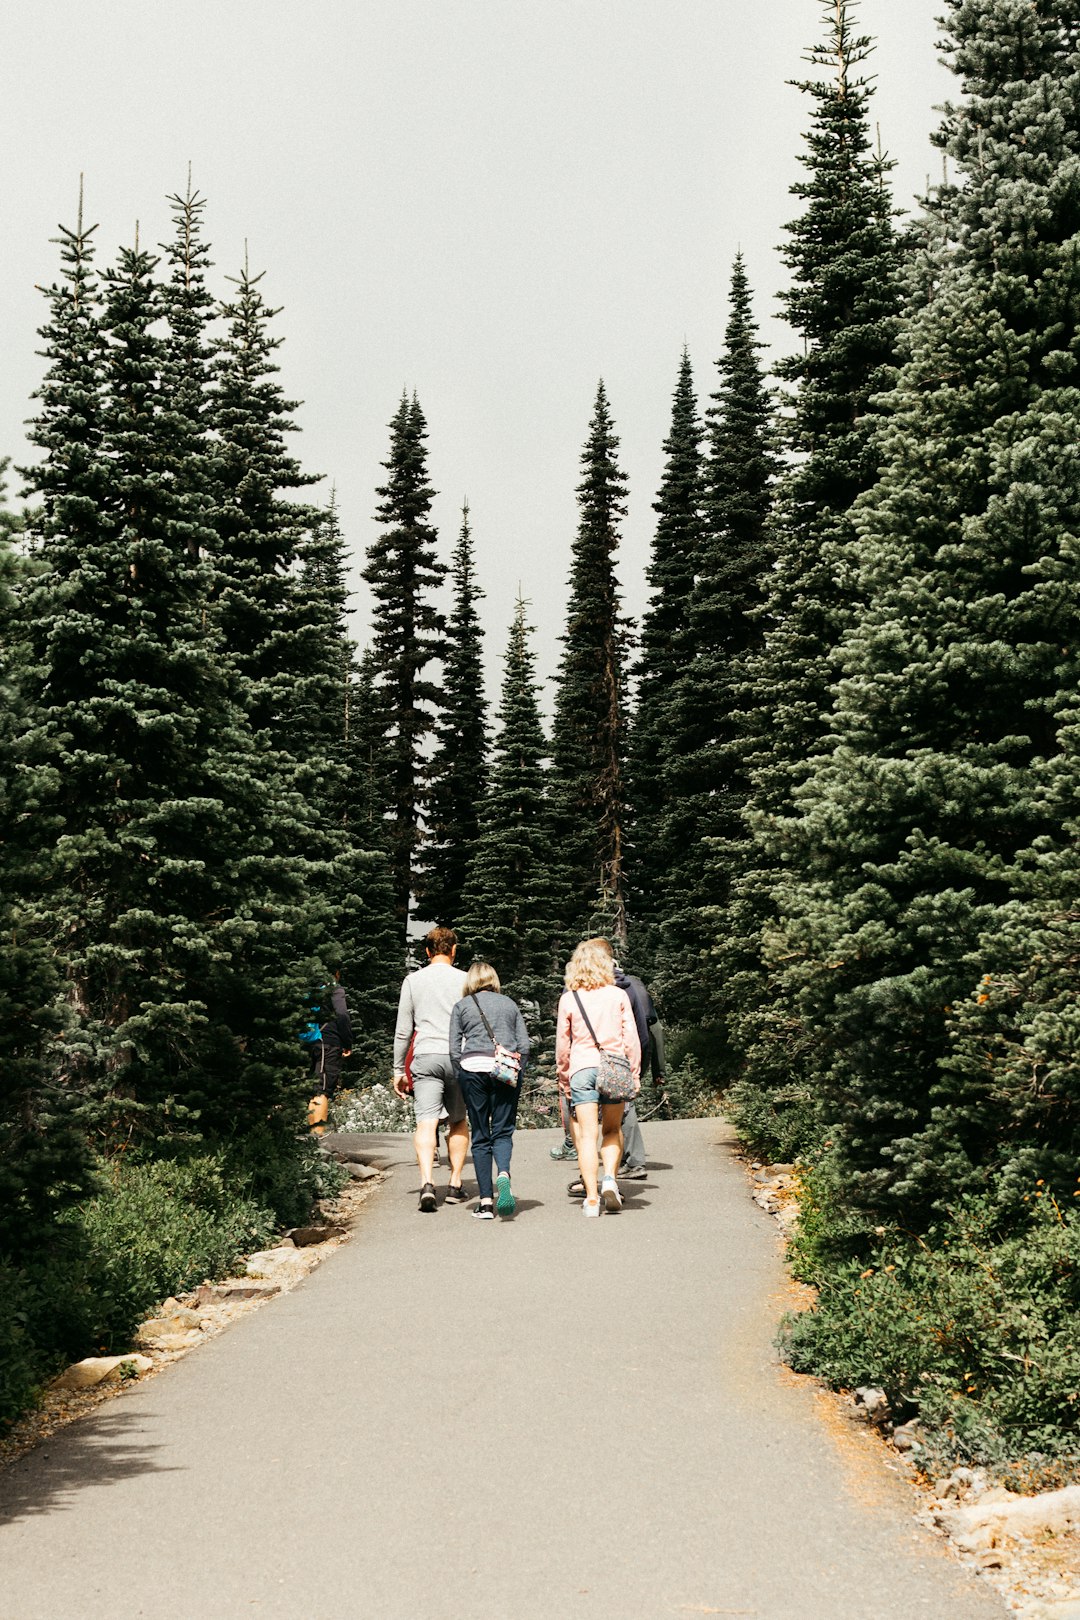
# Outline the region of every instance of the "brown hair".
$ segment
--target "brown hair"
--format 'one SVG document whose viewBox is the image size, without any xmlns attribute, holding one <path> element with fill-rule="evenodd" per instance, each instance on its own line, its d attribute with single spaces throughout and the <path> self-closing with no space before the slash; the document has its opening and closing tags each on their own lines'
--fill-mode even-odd
<svg viewBox="0 0 1080 1620">
<path fill-rule="evenodd" d="M 463 997 L 484 989 L 501 993 L 501 982 L 495 969 L 491 964 L 481 961 L 475 961 L 468 970 L 462 992 Z"/>
<path fill-rule="evenodd" d="M 457 945 L 457 936 L 453 929 L 447 927 L 439 926 L 430 930 L 425 939 L 425 949 L 428 957 L 443 956 L 450 956 Z"/>
<path fill-rule="evenodd" d="M 606 940 L 594 938 L 581 942 L 575 949 L 565 971 L 565 983 L 568 990 L 579 990 L 595 988 L 614 983 L 614 972 L 611 954 Z"/>
</svg>

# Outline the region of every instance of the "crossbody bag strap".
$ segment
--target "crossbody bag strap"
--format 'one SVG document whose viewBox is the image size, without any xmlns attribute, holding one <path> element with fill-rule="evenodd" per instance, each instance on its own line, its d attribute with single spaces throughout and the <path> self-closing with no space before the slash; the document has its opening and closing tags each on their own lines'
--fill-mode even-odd
<svg viewBox="0 0 1080 1620">
<path fill-rule="evenodd" d="M 485 1028 L 487 1034 L 493 1047 L 498 1045 L 492 1028 L 480 1004 L 475 992 L 470 991 L 469 994 L 475 1004 Z"/>
<path fill-rule="evenodd" d="M 590 1020 L 578 993 L 575 989 L 572 993 L 594 1044 L 602 1054 L 605 1050 L 601 1045 L 597 1038 Z"/>
</svg>

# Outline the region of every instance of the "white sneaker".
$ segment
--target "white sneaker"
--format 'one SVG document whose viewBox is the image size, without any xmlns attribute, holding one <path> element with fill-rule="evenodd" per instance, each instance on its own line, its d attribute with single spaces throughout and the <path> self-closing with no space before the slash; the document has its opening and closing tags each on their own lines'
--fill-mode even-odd
<svg viewBox="0 0 1080 1620">
<path fill-rule="evenodd" d="M 613 1177 L 608 1176 L 603 1179 L 600 1188 L 600 1198 L 606 1211 L 613 1212 L 622 1208 L 623 1200 L 616 1181 Z"/>
<path fill-rule="evenodd" d="M 599 1199 L 593 1203 L 586 1199 L 583 1203 L 582 1207 L 584 1215 L 588 1218 L 595 1218 L 600 1216 L 601 1212 L 601 1205 Z"/>
</svg>

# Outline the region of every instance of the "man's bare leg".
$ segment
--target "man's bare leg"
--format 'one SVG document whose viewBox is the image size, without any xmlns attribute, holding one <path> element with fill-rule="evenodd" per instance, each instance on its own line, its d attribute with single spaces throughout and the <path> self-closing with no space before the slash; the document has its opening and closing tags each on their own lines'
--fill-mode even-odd
<svg viewBox="0 0 1080 1620">
<path fill-rule="evenodd" d="M 467 1119 L 456 1123 L 449 1123 L 447 1144 L 450 1164 L 450 1185 L 456 1187 L 461 1185 L 464 1167 L 468 1151 L 470 1135 Z"/>
<path fill-rule="evenodd" d="M 437 1119 L 417 1120 L 414 1136 L 414 1145 L 420 1172 L 422 1185 L 433 1182 Z"/>
</svg>

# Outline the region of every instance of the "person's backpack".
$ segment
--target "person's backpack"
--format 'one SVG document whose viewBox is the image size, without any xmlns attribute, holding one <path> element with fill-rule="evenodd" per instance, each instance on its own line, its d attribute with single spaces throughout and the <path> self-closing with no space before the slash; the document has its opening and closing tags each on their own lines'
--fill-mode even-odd
<svg viewBox="0 0 1080 1620">
<path fill-rule="evenodd" d="M 311 1021 L 298 1033 L 299 1043 L 315 1045 L 323 1040 L 323 1026 L 326 1016 L 323 1000 L 325 987 L 319 986 L 309 994 L 308 1005 L 312 1016 Z"/>
</svg>

